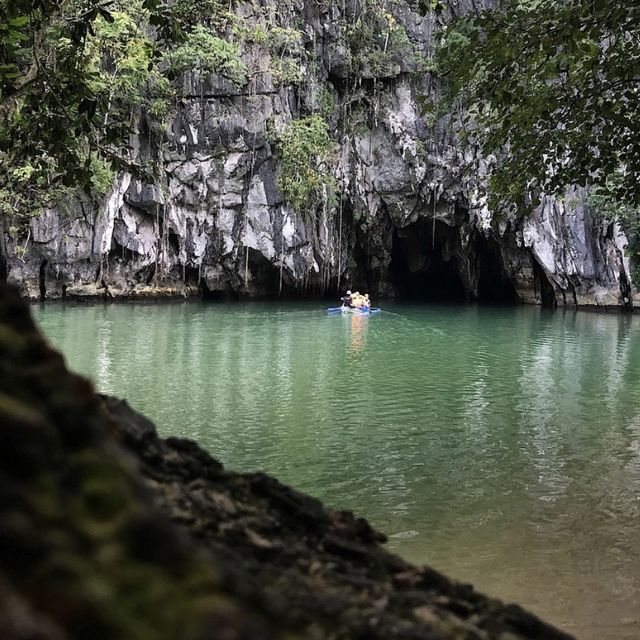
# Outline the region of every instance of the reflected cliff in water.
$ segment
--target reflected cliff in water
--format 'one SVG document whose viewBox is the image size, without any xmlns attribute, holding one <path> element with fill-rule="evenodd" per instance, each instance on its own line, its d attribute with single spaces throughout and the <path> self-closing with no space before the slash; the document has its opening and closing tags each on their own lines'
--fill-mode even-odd
<svg viewBox="0 0 640 640">
<path fill-rule="evenodd" d="M 34 309 L 40 324 L 75 369 L 92 377 L 101 391 L 124 396 L 156 421 L 163 433 L 195 438 L 233 469 L 263 469 L 335 506 L 356 509 L 391 536 L 390 546 L 414 561 L 428 563 L 503 599 L 515 600 L 582 638 L 637 638 L 636 612 L 640 601 L 640 317 L 573 312 L 547 312 L 534 308 L 394 306 L 378 317 L 327 317 L 318 306 L 262 304 L 214 305 L 168 304 L 164 305 L 52 306 Z"/>
</svg>

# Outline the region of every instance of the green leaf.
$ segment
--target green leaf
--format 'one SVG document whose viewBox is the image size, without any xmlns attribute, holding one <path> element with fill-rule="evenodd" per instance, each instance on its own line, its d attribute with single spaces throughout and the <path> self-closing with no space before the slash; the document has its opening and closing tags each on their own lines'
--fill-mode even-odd
<svg viewBox="0 0 640 640">
<path fill-rule="evenodd" d="M 18 17 L 8 20 L 7 24 L 11 27 L 21 28 L 28 24 L 29 20 L 28 16 L 18 16 Z"/>
</svg>

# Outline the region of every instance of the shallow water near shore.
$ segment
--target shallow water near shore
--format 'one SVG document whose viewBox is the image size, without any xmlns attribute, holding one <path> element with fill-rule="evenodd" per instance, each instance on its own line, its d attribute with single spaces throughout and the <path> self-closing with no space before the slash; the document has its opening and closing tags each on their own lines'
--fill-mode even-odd
<svg viewBox="0 0 640 640">
<path fill-rule="evenodd" d="M 387 305 L 380 316 L 327 316 L 324 303 L 264 303 L 206 304 L 173 302 L 164 304 L 52 305 L 32 307 L 37 320 L 54 345 L 65 354 L 71 368 L 92 378 L 101 392 L 122 396 L 156 422 L 161 435 L 177 435 L 197 440 L 230 469 L 266 471 L 336 507 L 353 509 L 391 537 L 387 546 L 416 563 L 426 563 L 501 599 L 515 601 L 583 640 L 640 638 L 640 381 L 640 317 L 519 307 Z"/>
</svg>

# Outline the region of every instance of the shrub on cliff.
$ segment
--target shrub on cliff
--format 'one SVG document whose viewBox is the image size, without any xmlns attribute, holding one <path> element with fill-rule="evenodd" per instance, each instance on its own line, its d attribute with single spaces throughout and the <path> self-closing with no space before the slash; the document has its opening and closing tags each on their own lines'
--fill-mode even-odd
<svg viewBox="0 0 640 640">
<path fill-rule="evenodd" d="M 313 115 L 291 122 L 277 137 L 276 142 L 282 161 L 280 174 L 277 183 L 286 200 L 296 211 L 304 216 L 315 209 L 317 203 L 327 196 L 322 191 L 335 191 L 335 180 L 329 172 L 327 164 L 336 145 L 330 138 L 326 121 L 320 115 Z"/>
</svg>

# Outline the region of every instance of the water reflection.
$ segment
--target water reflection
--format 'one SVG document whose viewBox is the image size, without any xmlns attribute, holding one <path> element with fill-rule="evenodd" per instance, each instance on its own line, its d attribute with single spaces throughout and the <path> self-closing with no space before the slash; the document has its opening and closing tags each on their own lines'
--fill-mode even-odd
<svg viewBox="0 0 640 640">
<path fill-rule="evenodd" d="M 229 466 L 241 469 L 263 468 L 337 506 L 358 510 L 391 535 L 390 546 L 416 561 L 430 563 L 503 598 L 518 600 L 583 638 L 636 638 L 635 613 L 640 602 L 640 318 L 616 315 L 470 307 L 397 307 L 378 317 L 357 316 L 330 318 L 311 305 L 220 305 L 174 304 L 155 306 L 50 306 L 36 310 L 40 323 L 77 369 L 91 376 L 102 391 L 123 395 L 157 422 L 162 432 L 196 438 Z"/>
<path fill-rule="evenodd" d="M 368 326 L 369 316 L 353 314 L 349 317 L 350 323 L 350 333 L 349 346 L 352 354 L 359 354 L 365 348 L 366 342 L 366 334 Z"/>
</svg>

